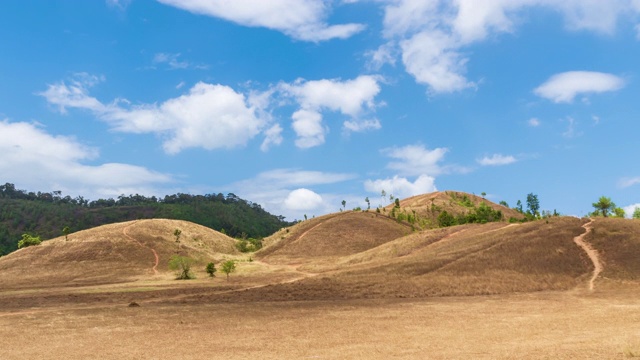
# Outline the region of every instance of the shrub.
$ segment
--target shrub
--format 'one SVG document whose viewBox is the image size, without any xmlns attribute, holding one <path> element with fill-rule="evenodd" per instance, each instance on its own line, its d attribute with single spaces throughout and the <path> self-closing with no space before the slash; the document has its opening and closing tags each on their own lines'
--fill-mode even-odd
<svg viewBox="0 0 640 360">
<path fill-rule="evenodd" d="M 170 259 L 169 264 L 169 268 L 176 271 L 177 280 L 185 280 L 194 279 L 195 277 L 190 270 L 192 265 L 194 261 L 190 258 L 177 255 L 173 255 Z"/>
<path fill-rule="evenodd" d="M 18 249 L 30 246 L 34 246 L 38 245 L 42 242 L 39 236 L 32 236 L 28 234 L 22 234 L 22 239 L 18 241 Z"/>
<path fill-rule="evenodd" d="M 218 270 L 215 268 L 215 264 L 213 262 L 209 262 L 206 266 L 205 270 L 209 275 L 211 277 L 215 277 L 215 272 Z"/>
</svg>

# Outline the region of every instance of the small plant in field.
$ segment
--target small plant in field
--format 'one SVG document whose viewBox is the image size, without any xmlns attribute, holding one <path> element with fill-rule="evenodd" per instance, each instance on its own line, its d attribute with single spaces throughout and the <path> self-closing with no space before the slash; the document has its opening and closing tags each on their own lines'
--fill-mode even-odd
<svg viewBox="0 0 640 360">
<path fill-rule="evenodd" d="M 22 239 L 18 241 L 18 249 L 23 248 L 25 247 L 38 245 L 42 242 L 39 236 L 32 236 L 28 234 L 22 234 Z"/>
<path fill-rule="evenodd" d="M 206 266 L 205 270 L 209 275 L 211 277 L 215 277 L 215 272 L 218 270 L 215 268 L 215 264 L 213 262 L 209 262 Z"/>
<path fill-rule="evenodd" d="M 169 264 L 169 269 L 176 271 L 176 280 L 185 280 L 194 279 L 195 277 L 191 272 L 191 268 L 193 264 L 193 259 L 186 257 L 177 255 L 173 255 L 170 259 Z"/>
<path fill-rule="evenodd" d="M 236 269 L 236 262 L 233 260 L 228 260 L 224 262 L 221 267 L 222 272 L 226 274 L 227 276 L 227 281 L 228 281 L 230 273 L 234 272 Z"/>
<path fill-rule="evenodd" d="M 176 239 L 176 243 L 179 243 L 180 242 L 180 238 L 182 231 L 179 229 L 175 229 L 173 235 L 174 235 Z"/>
</svg>

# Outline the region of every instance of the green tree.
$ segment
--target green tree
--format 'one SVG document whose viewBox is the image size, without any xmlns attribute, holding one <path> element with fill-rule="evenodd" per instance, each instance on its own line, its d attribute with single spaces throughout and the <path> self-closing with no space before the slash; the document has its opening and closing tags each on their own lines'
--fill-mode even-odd
<svg viewBox="0 0 640 360">
<path fill-rule="evenodd" d="M 175 236 L 177 244 L 178 243 L 180 242 L 180 238 L 182 231 L 180 229 L 175 229 L 174 233 L 172 234 Z"/>
<path fill-rule="evenodd" d="M 526 200 L 527 204 L 528 211 L 533 217 L 537 217 L 540 206 L 539 203 L 538 196 L 532 193 L 529 193 Z"/>
<path fill-rule="evenodd" d="M 503 200 L 499 202 L 499 204 L 508 208 L 509 206 L 507 202 Z"/>
<path fill-rule="evenodd" d="M 28 234 L 22 234 L 22 239 L 18 241 L 18 249 L 23 248 L 25 247 L 39 245 L 41 242 L 40 236 L 32 236 Z"/>
<path fill-rule="evenodd" d="M 366 196 L 365 201 L 367 204 L 367 210 L 370 210 L 370 199 L 367 197 Z"/>
<path fill-rule="evenodd" d="M 193 264 L 194 260 L 190 258 L 182 256 L 177 255 L 173 255 L 169 261 L 169 268 L 172 270 L 177 271 L 176 276 L 177 274 L 176 280 L 184 280 L 193 279 L 194 277 L 191 272 L 191 268 Z"/>
<path fill-rule="evenodd" d="M 71 232 L 69 227 L 68 226 L 64 226 L 66 227 L 63 227 L 62 232 L 65 237 L 65 241 L 68 241 L 68 236 L 70 233 Z"/>
<path fill-rule="evenodd" d="M 395 200 L 395 206 L 396 208 L 400 208 L 400 201 L 397 197 Z"/>
<path fill-rule="evenodd" d="M 457 224 L 456 219 L 453 215 L 450 214 L 445 210 L 438 215 L 438 223 L 440 227 L 447 227 L 452 226 Z"/>
<path fill-rule="evenodd" d="M 519 200 L 518 199 L 515 210 L 521 213 L 524 213 L 522 202 Z"/>
<path fill-rule="evenodd" d="M 626 213 L 625 213 L 624 209 L 620 208 L 621 207 L 616 207 L 613 212 L 615 217 L 620 218 L 624 218 L 626 217 Z"/>
<path fill-rule="evenodd" d="M 640 207 L 636 207 L 634 211 L 632 216 L 634 220 L 635 219 L 640 219 Z"/>
<path fill-rule="evenodd" d="M 222 272 L 226 274 L 227 278 L 227 282 L 228 281 L 230 273 L 234 272 L 236 269 L 236 262 L 233 260 L 228 260 L 223 263 L 221 268 Z"/>
<path fill-rule="evenodd" d="M 218 270 L 215 268 L 215 264 L 213 262 L 209 262 L 206 266 L 205 270 L 209 275 L 211 277 L 215 277 L 215 272 Z"/>
<path fill-rule="evenodd" d="M 482 192 L 481 195 L 483 199 L 485 198 L 487 194 L 485 193 L 487 192 Z"/>
<path fill-rule="evenodd" d="M 602 215 L 604 217 L 608 217 L 609 213 L 615 211 L 616 206 L 609 197 L 601 196 L 598 201 L 598 202 L 592 204 L 592 205 L 595 209 L 594 213 L 592 213 L 596 216 Z"/>
<path fill-rule="evenodd" d="M 383 190 L 381 190 L 381 195 L 382 201 L 381 206 L 384 206 L 384 204 L 386 197 L 386 192 L 383 188 Z"/>
<path fill-rule="evenodd" d="M 342 200 L 341 205 L 342 203 L 342 208 L 343 210 L 346 209 L 346 201 L 344 200 Z"/>
</svg>

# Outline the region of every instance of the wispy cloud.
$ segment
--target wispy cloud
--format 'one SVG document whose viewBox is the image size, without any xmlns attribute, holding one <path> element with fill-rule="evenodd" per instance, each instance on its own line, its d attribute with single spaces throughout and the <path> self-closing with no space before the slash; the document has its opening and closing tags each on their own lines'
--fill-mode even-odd
<svg viewBox="0 0 640 360">
<path fill-rule="evenodd" d="M 185 60 L 180 60 L 181 53 L 156 53 L 152 61 L 153 65 L 166 65 L 169 69 L 173 70 L 180 69 L 197 69 L 204 70 L 208 69 L 208 65 L 196 64 L 192 63 Z"/>
<path fill-rule="evenodd" d="M 640 183 L 640 177 L 627 177 L 620 179 L 618 183 L 618 186 L 624 188 L 630 187 Z"/>
<path fill-rule="evenodd" d="M 279 31 L 295 39 L 306 41 L 318 42 L 333 39 L 346 39 L 363 30 L 365 26 L 361 24 L 351 23 L 335 25 L 330 25 L 325 22 L 331 10 L 331 2 L 308 0 L 268 0 L 219 1 L 199 0 L 157 0 L 162 3 L 194 13 L 224 19 L 244 26 L 255 27 L 262 27 Z"/>
<path fill-rule="evenodd" d="M 509 155 L 493 154 L 491 157 L 487 156 L 477 160 L 477 163 L 483 166 L 499 166 L 511 164 L 517 162 L 517 159 L 513 156 Z"/>
</svg>

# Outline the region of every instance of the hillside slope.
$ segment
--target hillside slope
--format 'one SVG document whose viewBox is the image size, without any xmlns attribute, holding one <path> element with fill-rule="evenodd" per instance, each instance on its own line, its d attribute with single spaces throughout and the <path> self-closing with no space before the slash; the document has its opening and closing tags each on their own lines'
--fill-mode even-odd
<svg viewBox="0 0 640 360">
<path fill-rule="evenodd" d="M 171 256 L 177 254 L 191 257 L 201 266 L 209 261 L 218 261 L 228 256 L 238 255 L 234 239 L 208 228 L 186 221 L 162 219 L 151 219 L 126 222 L 101 226 L 69 235 L 68 241 L 61 237 L 44 242 L 40 245 L 24 248 L 0 258 L 0 288 L 43 287 L 52 286 L 73 286 L 115 283 L 153 278 L 159 275 L 173 276 L 168 267 L 168 262 Z M 176 228 L 182 231 L 179 244 L 173 234 Z"/>
<path fill-rule="evenodd" d="M 356 212 L 349 211 L 328 215 L 308 220 L 274 235 L 275 239 L 271 238 L 266 239 L 267 246 L 257 253 L 256 257 L 272 263 L 303 263 L 307 265 L 311 262 L 336 258 L 362 252 L 411 233 L 411 227 L 405 224 L 400 223 L 386 216 L 372 212 Z"/>
</svg>

